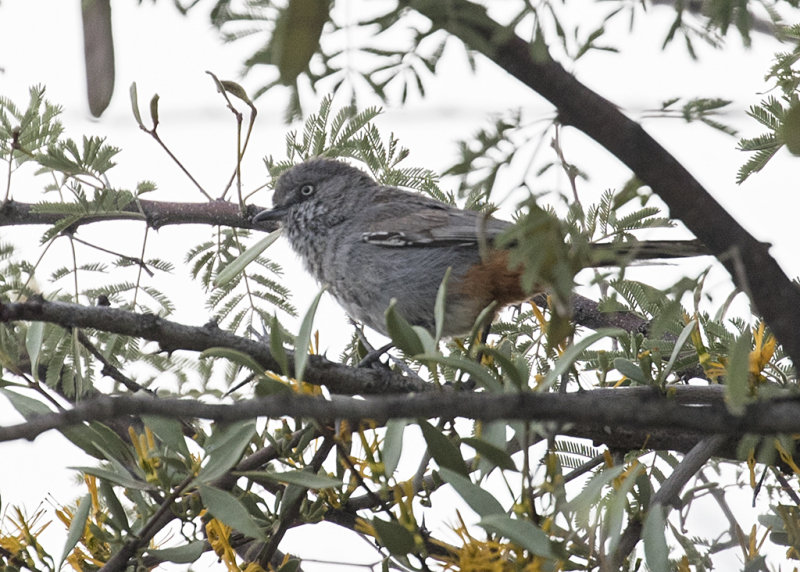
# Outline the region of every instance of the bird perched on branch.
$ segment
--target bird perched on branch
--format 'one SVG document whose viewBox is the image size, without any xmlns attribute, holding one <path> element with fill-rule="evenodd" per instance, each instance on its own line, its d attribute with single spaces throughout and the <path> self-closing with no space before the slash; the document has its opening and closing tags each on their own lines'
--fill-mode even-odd
<svg viewBox="0 0 800 572">
<path fill-rule="evenodd" d="M 501 238 L 514 224 L 477 211 L 462 209 L 422 195 L 377 183 L 366 173 L 342 161 L 318 158 L 294 166 L 279 177 L 273 198 L 273 208 L 256 214 L 254 222 L 279 221 L 292 247 L 316 280 L 325 285 L 351 317 L 386 335 L 385 313 L 393 299 L 397 311 L 411 324 L 433 331 L 435 326 L 434 309 L 437 293 L 448 271 L 442 336 L 452 336 L 469 332 L 484 309 L 493 304 L 495 308 L 523 301 L 548 285 L 523 287 L 523 267 L 510 263 L 510 252 Z M 593 244 L 588 266 L 602 266 L 633 257 L 637 259 L 670 258 L 708 254 L 698 241 L 652 241 L 629 245 Z"/>
</svg>

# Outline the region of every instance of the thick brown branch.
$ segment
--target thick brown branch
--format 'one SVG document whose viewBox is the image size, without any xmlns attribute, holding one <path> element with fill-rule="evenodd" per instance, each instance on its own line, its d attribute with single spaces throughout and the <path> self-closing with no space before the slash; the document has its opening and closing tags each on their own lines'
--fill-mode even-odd
<svg viewBox="0 0 800 572">
<path fill-rule="evenodd" d="M 637 123 L 627 117 L 614 105 L 581 83 L 548 55 L 544 46 L 531 44 L 489 17 L 484 8 L 466 0 L 409 0 L 406 4 L 429 18 L 434 25 L 461 39 L 469 47 L 480 51 L 496 64 L 556 106 L 561 122 L 578 128 L 603 146 L 627 166 L 669 205 L 671 215 L 681 220 L 727 268 L 736 284 L 749 295 L 751 300 L 795 363 L 800 363 L 800 292 L 768 253 L 768 247 L 751 236 L 670 153 L 659 144 Z"/>
<path fill-rule="evenodd" d="M 266 369 L 280 372 L 280 366 L 271 355 L 268 344 L 244 338 L 222 330 L 213 325 L 199 326 L 188 326 L 159 317 L 153 314 L 141 314 L 120 309 L 101 306 L 84 306 L 60 302 L 50 302 L 39 298 L 20 303 L 0 303 L 0 322 L 24 320 L 49 322 L 68 327 L 90 328 L 113 333 L 136 337 L 157 342 L 163 351 L 187 350 L 200 352 L 213 347 L 223 347 L 238 350 L 251 356 Z M 386 368 L 371 369 L 365 368 L 355 368 L 332 362 L 320 356 L 310 356 L 304 380 L 314 384 L 327 386 L 332 393 L 359 394 L 403 392 L 420 392 L 432 389 L 432 385 L 394 372 Z"/>
<path fill-rule="evenodd" d="M 462 417 L 489 421 L 498 419 L 550 421 L 566 424 L 571 423 L 600 424 L 612 428 L 679 429 L 709 435 L 740 436 L 746 434 L 800 433 L 800 400 L 790 399 L 757 402 L 747 406 L 742 416 L 732 415 L 724 404 L 721 393 L 717 401 L 687 404 L 661 396 L 652 387 L 633 388 L 604 389 L 568 394 L 543 393 L 499 394 L 445 392 L 420 395 L 369 397 L 363 399 L 335 396 L 330 400 L 293 394 L 282 394 L 230 404 L 208 404 L 189 399 L 152 399 L 126 396 L 93 398 L 79 403 L 69 410 L 33 417 L 24 423 L 0 428 L 0 441 L 31 439 L 48 430 L 79 424 L 86 421 L 104 421 L 122 415 L 155 415 L 173 418 L 200 418 L 226 422 L 257 417 L 307 417 L 325 422 L 337 419 L 372 419 L 382 422 L 392 418 L 449 418 Z M 687 387 L 683 394 L 685 399 L 693 388 Z"/>
</svg>

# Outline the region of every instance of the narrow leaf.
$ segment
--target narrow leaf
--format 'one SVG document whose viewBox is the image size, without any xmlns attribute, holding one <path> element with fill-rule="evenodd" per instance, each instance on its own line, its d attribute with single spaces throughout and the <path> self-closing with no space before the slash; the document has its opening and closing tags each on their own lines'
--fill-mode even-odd
<svg viewBox="0 0 800 572">
<path fill-rule="evenodd" d="M 384 472 L 385 476 L 390 477 L 394 474 L 402 452 L 403 436 L 405 428 L 409 422 L 407 419 L 390 419 L 387 423 L 383 446 L 381 453 L 381 459 L 384 465 Z"/>
<path fill-rule="evenodd" d="M 289 376 L 288 361 L 288 357 L 283 344 L 283 337 L 281 327 L 276 315 L 273 314 L 272 320 L 270 322 L 270 332 L 269 336 L 270 350 L 272 356 L 279 365 L 281 374 Z"/>
<path fill-rule="evenodd" d="M 461 443 L 472 447 L 481 456 L 481 460 L 489 461 L 492 466 L 496 466 L 506 470 L 516 471 L 517 467 L 510 455 L 504 450 L 497 447 L 479 438 L 471 438 L 462 438 Z"/>
<path fill-rule="evenodd" d="M 231 262 L 218 273 L 213 282 L 214 287 L 220 287 L 225 285 L 232 279 L 242 272 L 247 265 L 254 260 L 273 243 L 277 240 L 281 233 L 280 229 L 270 233 L 246 250 Z"/>
<path fill-rule="evenodd" d="M 381 544 L 387 548 L 389 552 L 397 556 L 403 556 L 414 550 L 415 546 L 414 536 L 410 531 L 400 524 L 396 522 L 388 522 L 375 517 L 372 522 L 379 538 Z"/>
<path fill-rule="evenodd" d="M 205 551 L 205 542 L 201 540 L 197 540 L 181 546 L 162 549 L 154 549 L 148 550 L 147 554 L 164 562 L 179 563 L 194 563 Z"/>
<path fill-rule="evenodd" d="M 617 328 L 603 328 L 587 336 L 571 346 L 564 352 L 539 386 L 538 390 L 543 391 L 556 383 L 560 376 L 568 370 L 578 358 L 583 351 L 597 341 L 605 337 L 615 337 L 624 334 L 624 330 Z"/>
<path fill-rule="evenodd" d="M 263 540 L 267 539 L 264 532 L 240 500 L 230 493 L 201 483 L 197 486 L 201 497 L 208 511 L 217 519 L 248 537 Z"/>
<path fill-rule="evenodd" d="M 226 359 L 236 364 L 247 368 L 258 374 L 263 374 L 265 368 L 258 363 L 252 356 L 241 351 L 225 347 L 214 347 L 204 350 L 199 356 L 200 358 L 215 357 Z"/>
<path fill-rule="evenodd" d="M 441 337 L 445 320 L 445 304 L 447 292 L 447 282 L 450 276 L 451 271 L 451 267 L 448 267 L 438 289 L 434 307 L 435 327 L 435 340 L 438 341 Z"/>
<path fill-rule="evenodd" d="M 504 537 L 521 546 L 533 554 L 548 558 L 553 557 L 549 538 L 542 530 L 530 522 L 512 518 L 506 515 L 495 515 L 484 516 L 478 524 L 486 530 Z"/>
<path fill-rule="evenodd" d="M 420 361 L 438 363 L 442 365 L 462 370 L 470 374 L 470 377 L 480 386 L 492 392 L 501 392 L 503 389 L 500 383 L 487 369 L 477 362 L 456 356 L 444 356 L 440 354 L 436 354 L 425 353 L 415 357 Z"/>
<path fill-rule="evenodd" d="M 139 109 L 138 100 L 137 87 L 136 82 L 132 82 L 132 83 L 129 89 L 129 93 L 131 102 L 132 110 L 135 120 L 141 129 L 145 129 L 140 113 Z"/>
<path fill-rule="evenodd" d="M 172 419 L 158 416 L 142 415 L 143 422 L 152 430 L 154 434 L 173 450 L 177 452 L 187 459 L 191 456 L 183 434 L 183 427 L 177 419 Z"/>
<path fill-rule="evenodd" d="M 42 346 L 44 331 L 44 322 L 32 322 L 28 327 L 26 334 L 26 349 L 28 353 L 31 365 L 31 371 L 35 380 L 39 381 L 38 367 L 40 352 Z"/>
<path fill-rule="evenodd" d="M 678 337 L 669 360 L 663 370 L 662 375 L 662 381 L 664 381 L 671 372 L 673 367 L 679 356 L 682 349 L 690 337 L 692 332 L 696 326 L 695 320 L 690 320 L 688 324 L 684 328 Z"/>
<path fill-rule="evenodd" d="M 457 473 L 468 476 L 468 469 L 458 448 L 455 444 L 440 431 L 426 421 L 419 421 L 419 425 L 421 429 L 428 448 L 428 451 L 440 467 L 448 468 Z"/>
<path fill-rule="evenodd" d="M 279 472 L 269 471 L 252 471 L 238 472 L 235 474 L 247 477 L 258 478 L 265 478 L 277 482 L 292 484 L 300 486 L 309 489 L 319 489 L 334 488 L 342 486 L 342 480 L 324 475 L 316 474 L 306 470 L 296 470 L 292 471 Z"/>
<path fill-rule="evenodd" d="M 573 512 L 580 512 L 597 506 L 603 488 L 614 479 L 618 477 L 626 468 L 622 465 L 605 469 L 594 476 L 578 495 L 561 507 L 562 512 L 566 514 Z"/>
<path fill-rule="evenodd" d="M 127 515 L 122 505 L 113 490 L 113 486 L 106 480 L 100 478 L 98 488 L 104 500 L 110 516 L 110 521 L 118 530 L 130 532 L 130 527 L 128 522 Z"/>
<path fill-rule="evenodd" d="M 462 498 L 479 516 L 484 517 L 491 515 L 498 515 L 505 514 L 503 507 L 491 494 L 478 485 L 474 484 L 470 479 L 462 475 L 444 467 L 440 467 L 439 472 L 444 481 L 451 485 Z"/>
<path fill-rule="evenodd" d="M 400 315 L 396 308 L 396 300 L 393 299 L 386 311 L 385 316 L 386 324 L 389 336 L 394 344 L 408 356 L 416 356 L 425 352 L 424 346 L 415 330 L 404 317 Z"/>
<path fill-rule="evenodd" d="M 307 363 L 309 349 L 314 317 L 320 300 L 326 288 L 323 288 L 316 296 L 312 302 L 302 321 L 300 329 L 295 341 L 295 349 L 294 360 L 295 362 L 294 373 L 295 380 L 302 381 Z"/>
<path fill-rule="evenodd" d="M 622 374 L 633 381 L 642 384 L 647 382 L 646 377 L 642 369 L 636 364 L 624 358 L 619 357 L 614 359 L 614 368 Z"/>
<path fill-rule="evenodd" d="M 81 498 L 71 521 L 64 547 L 57 569 L 60 569 L 64 561 L 80 540 L 84 533 L 91 505 L 91 495 L 88 493 Z"/>
<path fill-rule="evenodd" d="M 209 483 L 221 476 L 237 463 L 255 433 L 255 420 L 246 420 L 245 421 L 218 428 L 205 444 L 208 461 L 198 474 L 197 479 L 201 482 Z"/>
<path fill-rule="evenodd" d="M 127 488 L 138 490 L 147 490 L 153 488 L 147 482 L 137 480 L 126 473 L 124 474 L 116 471 L 98 467 L 80 466 L 72 466 L 68 468 L 84 473 L 95 476 L 101 479 L 109 481 L 111 483 Z"/>
<path fill-rule="evenodd" d="M 648 568 L 653 572 L 669 572 L 671 569 L 669 561 L 669 550 L 666 542 L 665 531 L 666 526 L 664 509 L 661 505 L 657 504 L 651 507 L 646 516 L 643 524 L 642 533 L 646 563 Z"/>
<path fill-rule="evenodd" d="M 726 378 L 725 389 L 726 404 L 730 412 L 734 414 L 742 414 L 750 396 L 749 373 L 749 357 L 752 343 L 750 330 L 748 328 L 735 342 L 731 349 Z"/>
</svg>

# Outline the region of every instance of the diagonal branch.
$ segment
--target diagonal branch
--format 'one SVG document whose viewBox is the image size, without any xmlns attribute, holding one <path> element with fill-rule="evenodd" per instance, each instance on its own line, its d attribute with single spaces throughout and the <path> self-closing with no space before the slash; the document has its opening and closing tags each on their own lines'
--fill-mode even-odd
<svg viewBox="0 0 800 572">
<path fill-rule="evenodd" d="M 477 50 L 503 69 L 556 106 L 562 123 L 578 128 L 603 146 L 627 166 L 669 205 L 671 216 L 678 218 L 702 241 L 727 269 L 736 284 L 745 292 L 795 363 L 800 362 L 800 290 L 794 286 L 768 251 L 768 246 L 755 239 L 733 218 L 685 168 L 637 123 L 624 115 L 617 107 L 583 84 L 550 57 L 539 38 L 528 42 L 488 16 L 485 8 L 467 0 L 406 0 L 405 4 L 429 18 L 434 25 L 461 39 L 469 48 Z"/>
<path fill-rule="evenodd" d="M 705 464 L 709 460 L 724 441 L 724 437 L 720 435 L 713 435 L 700 442 L 688 453 L 684 457 L 670 476 L 664 482 L 661 487 L 652 497 L 650 511 L 659 506 L 669 510 L 676 501 L 680 492 L 685 485 Z M 640 519 L 631 522 L 621 536 L 616 549 L 602 569 L 610 572 L 621 569 L 622 564 L 634 548 L 641 537 L 643 523 Z"/>
</svg>

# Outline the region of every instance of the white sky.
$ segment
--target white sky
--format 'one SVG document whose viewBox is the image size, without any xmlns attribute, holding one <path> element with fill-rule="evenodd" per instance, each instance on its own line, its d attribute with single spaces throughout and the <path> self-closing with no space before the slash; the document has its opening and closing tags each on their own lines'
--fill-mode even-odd
<svg viewBox="0 0 800 572">
<path fill-rule="evenodd" d="M 124 148 L 111 175 L 114 185 L 131 188 L 141 179 L 156 180 L 161 191 L 152 198 L 199 201 L 203 199 L 150 138 L 138 130 L 130 112 L 128 86 L 135 80 L 144 114 L 151 93 L 160 93 L 161 135 L 212 194 L 226 182 L 233 166 L 234 122 L 205 72 L 209 69 L 223 79 L 237 79 L 247 50 L 242 46 L 222 44 L 200 9 L 184 19 L 164 0 L 158 3 L 113 2 L 113 16 L 117 68 L 116 91 L 110 107 L 99 121 L 90 119 L 86 102 L 79 3 L 56 0 L 4 0 L 0 8 L 0 94 L 25 106 L 28 85 L 46 83 L 49 100 L 63 105 L 66 133 L 74 138 L 92 134 L 108 136 L 109 142 Z M 737 36 L 730 36 L 726 51 L 713 51 L 697 41 L 700 62 L 691 62 L 679 41 L 662 52 L 660 46 L 669 22 L 670 10 L 661 7 L 650 20 L 640 18 L 634 35 L 629 35 L 624 21 L 609 26 L 609 33 L 622 55 L 596 53 L 587 55 L 574 68 L 580 79 L 637 118 L 671 96 L 706 96 L 733 99 L 733 122 L 743 136 L 754 136 L 761 131 L 742 111 L 762 98 L 768 87 L 762 80 L 778 44 L 756 36 L 753 50 L 744 50 Z M 774 243 L 773 252 L 790 275 L 800 274 L 800 262 L 795 253 L 797 163 L 783 151 L 766 170 L 740 187 L 735 186 L 736 170 L 748 157 L 735 149 L 736 139 L 678 120 L 649 120 L 644 124 L 757 238 Z M 406 164 L 442 170 L 456 157 L 456 141 L 487 125 L 487 115 L 522 106 L 531 118 L 551 118 L 552 110 L 542 99 L 483 61 L 476 76 L 466 73 L 465 58 L 452 46 L 439 75 L 428 82 L 428 98 L 415 98 L 404 108 L 390 108 L 377 124 L 388 134 L 392 130 L 412 152 Z M 22 502 L 32 511 L 47 493 L 62 502 L 77 496 L 74 473 L 64 467 L 91 462 L 59 436 L 51 433 L 38 438 L 34 443 L 0 443 L 0 453 L 15 469 L 0 471 L 0 491 L 4 507 Z M 259 115 L 250 154 L 245 163 L 245 189 L 257 188 L 267 177 L 260 158 L 268 154 L 283 157 L 285 90 L 277 90 L 258 100 Z M 587 169 L 592 178 L 580 188 L 589 202 L 603 190 L 621 185 L 627 174 L 617 161 L 573 130 L 565 129 L 561 138 L 567 157 Z M 174 318 L 198 326 L 209 318 L 199 291 L 188 287 L 189 278 L 181 269 L 163 289 L 196 303 L 185 304 Z M 275 255 L 286 267 L 287 284 L 302 284 L 293 301 L 302 314 L 317 288 L 305 277 L 291 254 L 278 248 Z M 342 344 L 335 334 L 346 318 L 330 299 L 324 299 L 321 311 L 322 341 L 335 359 Z M 133 224 L 87 231 L 88 235 L 123 248 L 140 244 L 141 228 Z M 196 237 L 184 228 L 160 230 L 154 247 L 172 251 L 193 245 Z M 13 242 L 33 254 L 41 229 L 0 228 L 0 240 Z M 23 201 L 40 201 L 41 179 L 20 179 L 14 187 L 14 198 Z M 712 290 L 724 298 L 729 292 L 729 283 L 719 271 L 708 280 Z M 63 534 L 54 522 L 44 542 L 57 555 Z M 251 91 L 273 78 L 264 76 L 242 81 Z M 584 2 L 581 9 L 604 13 L 607 4 Z M 358 2 L 338 2 L 340 9 L 359 15 Z M 14 421 L 16 414 L 0 403 L 4 424 Z M 267 207 L 270 195 L 262 191 L 254 201 Z M 309 96 L 304 102 L 307 110 L 315 110 L 315 101 Z M 308 543 L 293 532 L 287 542 Z M 555 177 L 549 183 L 563 185 L 563 178 Z M 180 266 L 182 255 L 171 258 Z M 322 548 L 320 557 L 331 556 Z"/>
</svg>

